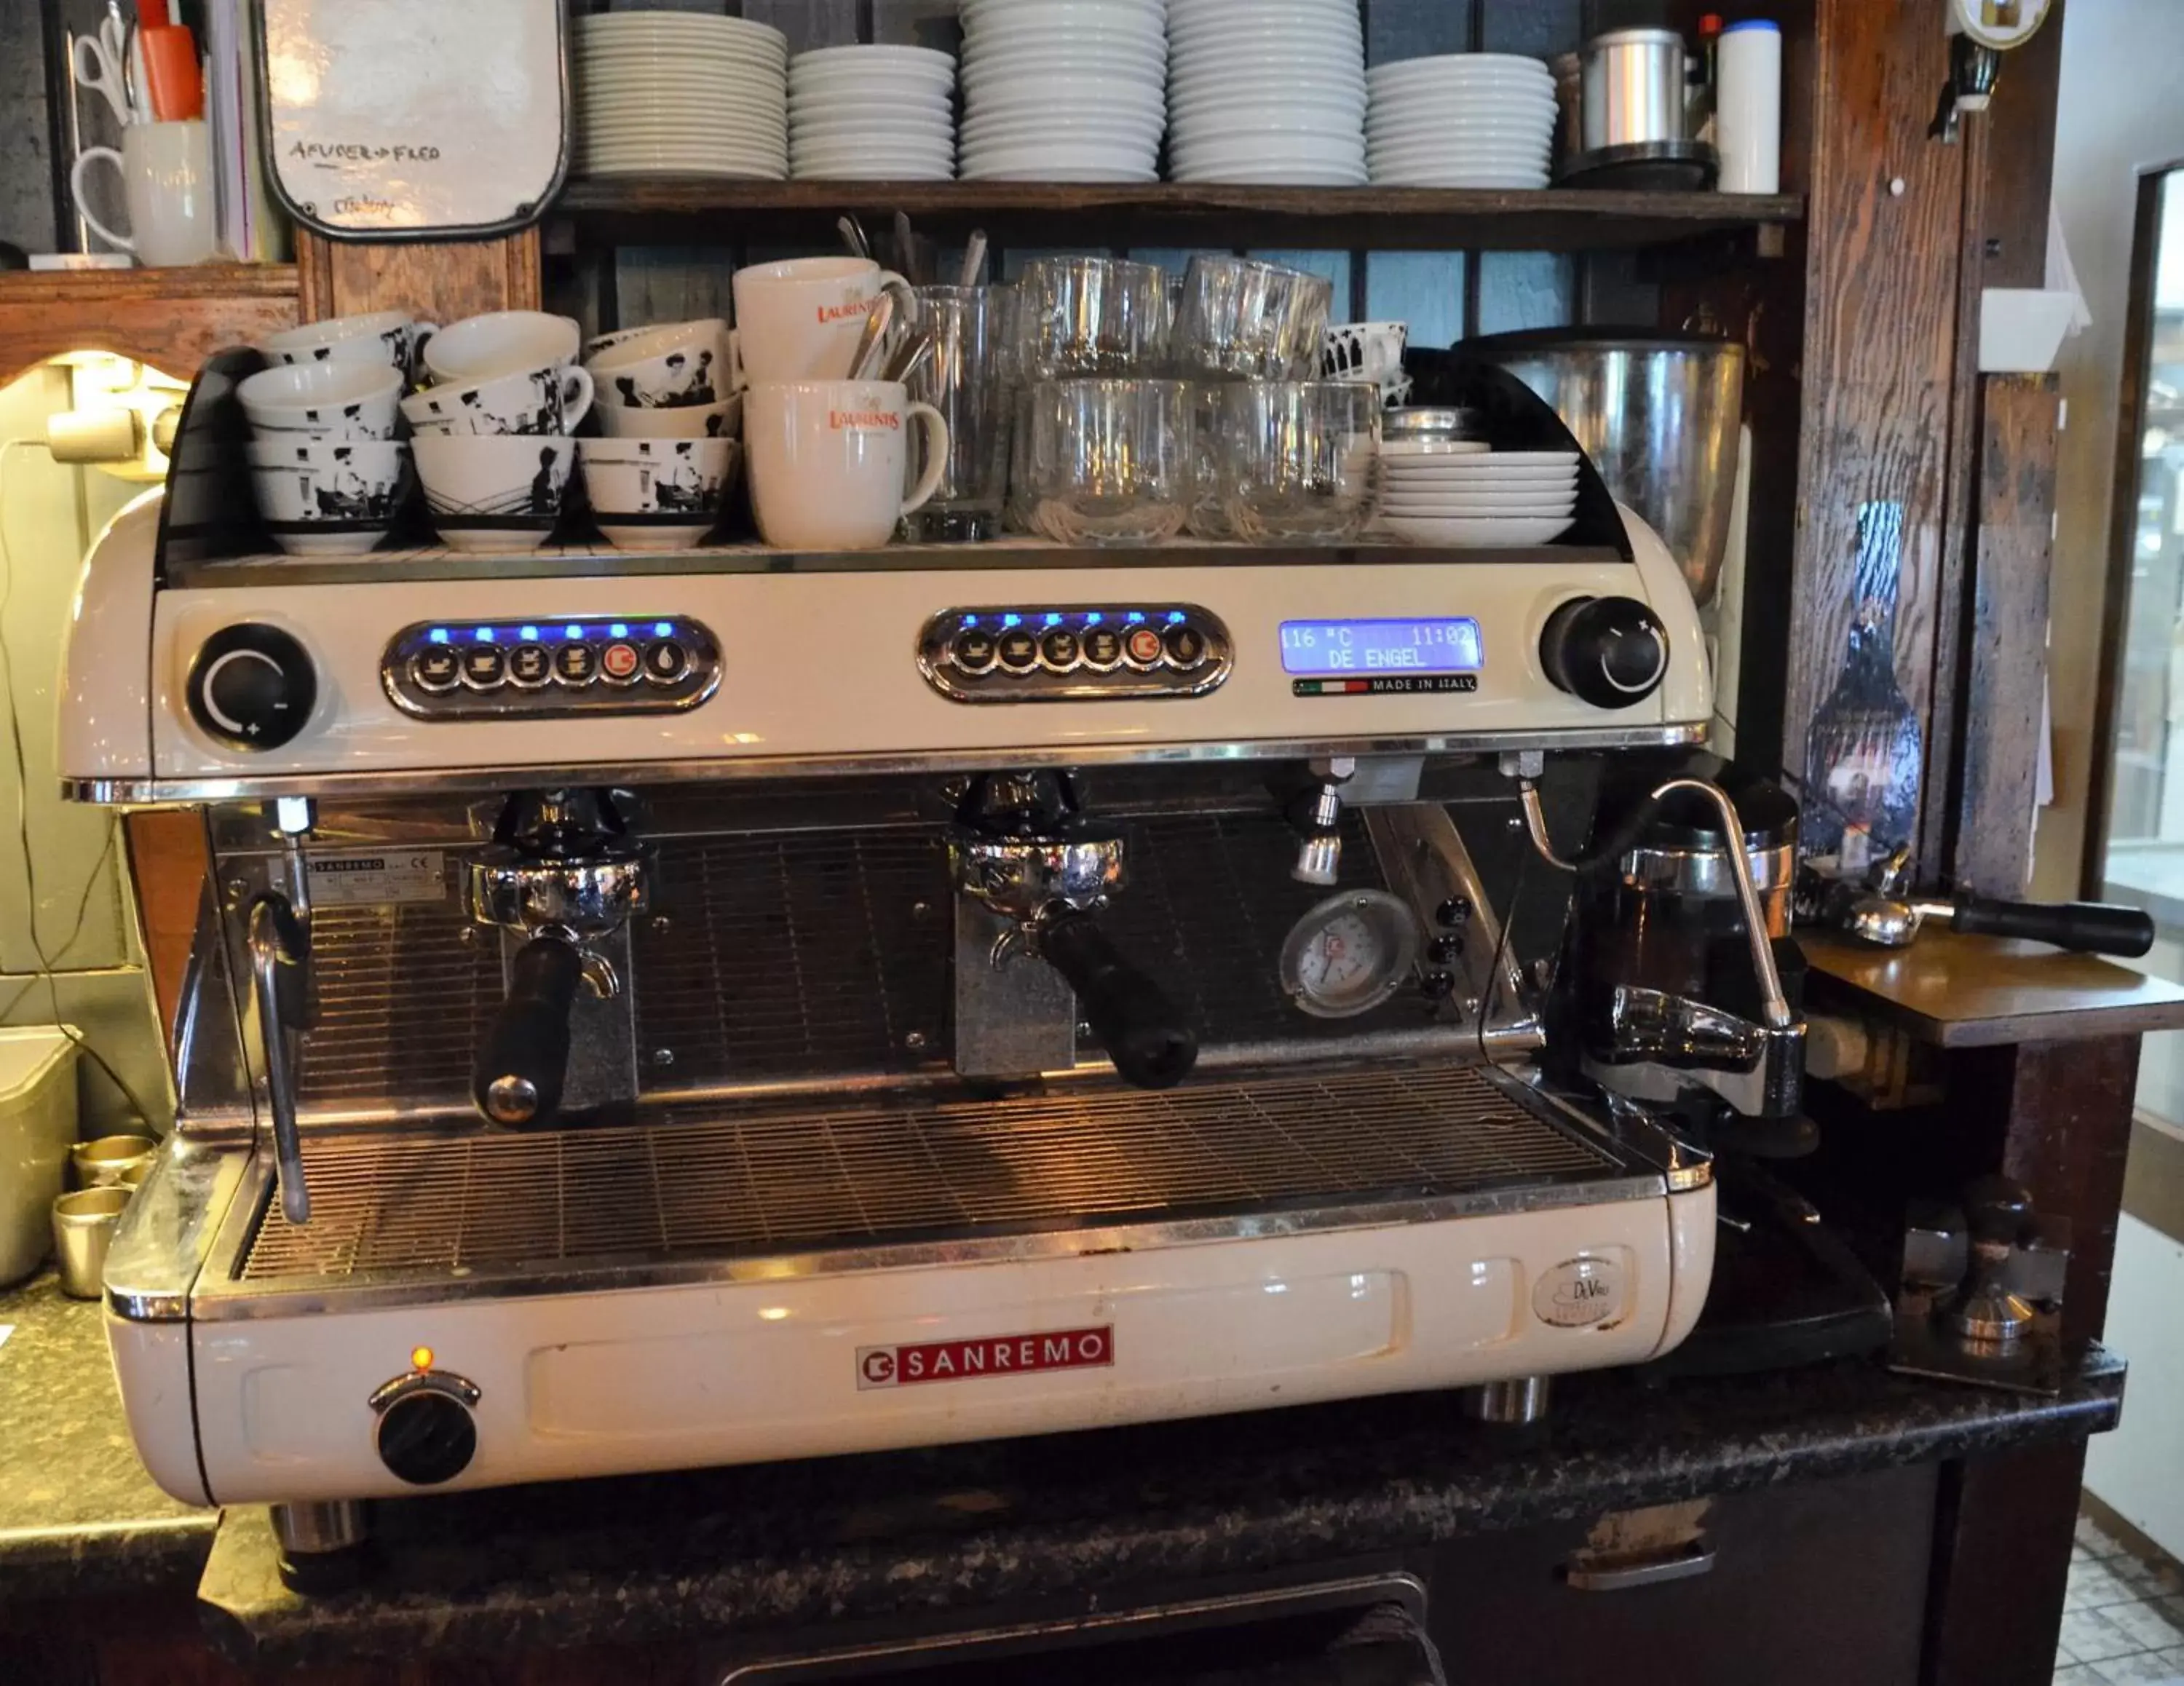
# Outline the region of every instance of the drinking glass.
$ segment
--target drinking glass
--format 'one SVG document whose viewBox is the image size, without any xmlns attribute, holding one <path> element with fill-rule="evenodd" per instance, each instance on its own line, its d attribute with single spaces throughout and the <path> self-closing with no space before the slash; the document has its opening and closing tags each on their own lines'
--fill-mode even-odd
<svg viewBox="0 0 2184 1686">
<path fill-rule="evenodd" d="M 1032 391 L 1030 457 L 1038 531 L 1063 544 L 1151 544 L 1173 537 L 1183 528 L 1195 488 L 1192 392 L 1189 383 L 1169 380 L 1087 379 L 1041 383 Z"/>
<path fill-rule="evenodd" d="M 1008 485 L 1011 434 L 1014 415 L 1010 384 L 1012 366 L 1016 290 L 1008 286 L 962 287 L 936 285 L 915 288 L 919 324 L 935 335 L 935 350 L 908 384 L 911 398 L 934 406 L 949 423 L 950 448 L 939 489 L 924 508 L 905 519 L 912 542 L 989 541 L 999 535 Z"/>
<path fill-rule="evenodd" d="M 1323 276 L 1258 260 L 1203 255 L 1190 259 L 1173 334 L 1174 365 L 1178 374 L 1281 381 L 1307 381 L 1318 373 L 1332 308 L 1333 284 Z"/>
<path fill-rule="evenodd" d="M 1099 258 L 1050 258 L 1028 261 L 1017 282 L 1018 347 L 1022 378 L 1033 381 L 1090 377 L 1145 376 L 1160 372 L 1167 358 L 1169 317 L 1166 275 L 1156 265 Z"/>
<path fill-rule="evenodd" d="M 1228 540 L 1237 537 L 1223 496 L 1222 426 L 1228 381 L 1198 381 L 1190 382 L 1194 420 L 1192 505 L 1185 524 L 1192 536 L 1208 540 Z"/>
<path fill-rule="evenodd" d="M 1369 518 L 1380 412 L 1377 387 L 1348 382 L 1233 381 L 1222 389 L 1221 453 L 1223 504 L 1236 537 L 1255 543 L 1340 543 L 1356 537 Z"/>
</svg>

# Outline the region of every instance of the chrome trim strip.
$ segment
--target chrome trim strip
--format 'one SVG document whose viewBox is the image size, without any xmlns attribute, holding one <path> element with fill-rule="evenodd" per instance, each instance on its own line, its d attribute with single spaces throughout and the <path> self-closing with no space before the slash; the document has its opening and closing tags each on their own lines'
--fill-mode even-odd
<svg viewBox="0 0 2184 1686">
<path fill-rule="evenodd" d="M 109 1254 L 104 1280 L 104 1299 L 111 1313 L 130 1322 L 187 1322 L 205 1264 L 236 1210 L 254 1210 L 268 1179 L 261 1175 L 251 1187 L 256 1191 L 251 1201 L 237 1201 L 254 1162 L 254 1151 L 203 1144 L 176 1134 L 163 1143 L 151 1170 L 125 1210 Z"/>
<path fill-rule="evenodd" d="M 504 764 L 480 768 L 102 779 L 64 777 L 58 782 L 63 799 L 110 805 L 161 805 L 315 795 L 331 801 L 380 797 L 493 793 L 510 787 L 562 784 L 636 787 L 675 782 L 855 775 L 879 776 L 977 771 L 1011 765 L 1165 765 L 1394 754 L 1458 755 L 1696 746 L 1707 741 L 1707 723 L 1647 726 L 1602 726 L 1384 738 L 1323 738 L 1102 745 L 1047 745 L 868 755 L 753 757 L 514 768 Z"/>
</svg>

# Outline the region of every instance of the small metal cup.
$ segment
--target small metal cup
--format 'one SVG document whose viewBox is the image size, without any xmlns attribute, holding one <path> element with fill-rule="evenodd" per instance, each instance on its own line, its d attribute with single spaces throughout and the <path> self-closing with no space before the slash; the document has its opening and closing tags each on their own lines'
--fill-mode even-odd
<svg viewBox="0 0 2184 1686">
<path fill-rule="evenodd" d="M 120 1186 L 125 1171 L 137 1166 L 148 1170 L 159 1144 L 150 1137 L 134 1134 L 116 1134 L 75 1143 L 71 1149 L 71 1160 L 80 1188 L 86 1189 Z"/>
<path fill-rule="evenodd" d="M 114 1185 L 132 1191 L 141 1186 L 150 1174 L 153 1162 L 152 1158 L 148 1157 L 127 1165 L 120 1172 Z"/>
<path fill-rule="evenodd" d="M 101 1295 L 104 1267 L 115 1228 L 133 1191 L 120 1187 L 100 1187 L 65 1194 L 57 1198 L 52 1209 L 52 1223 L 59 1285 L 64 1294 L 72 1298 L 93 1300 Z"/>
</svg>

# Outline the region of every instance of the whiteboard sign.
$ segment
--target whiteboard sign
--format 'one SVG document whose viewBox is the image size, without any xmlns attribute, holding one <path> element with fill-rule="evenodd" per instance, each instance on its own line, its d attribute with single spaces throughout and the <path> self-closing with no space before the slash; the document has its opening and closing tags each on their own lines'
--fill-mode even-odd
<svg viewBox="0 0 2184 1686">
<path fill-rule="evenodd" d="M 263 125 L 277 192 L 302 224 L 332 238 L 448 238 L 506 232 L 536 221 L 559 188 L 566 166 L 568 97 L 564 66 L 565 0 L 260 0 Z"/>
</svg>

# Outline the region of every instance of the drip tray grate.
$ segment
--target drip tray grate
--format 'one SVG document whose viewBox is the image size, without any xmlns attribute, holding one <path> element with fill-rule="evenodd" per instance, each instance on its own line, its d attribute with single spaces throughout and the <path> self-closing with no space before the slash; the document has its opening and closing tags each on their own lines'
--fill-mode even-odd
<svg viewBox="0 0 2184 1686">
<path fill-rule="evenodd" d="M 1102 1091 L 984 1102 L 723 1115 L 716 1109 L 667 1108 L 655 1122 L 541 1133 L 326 1139 L 305 1144 L 314 1221 L 293 1227 L 273 1200 L 241 1266 L 242 1280 L 339 1279 L 514 1269 L 588 1261 L 730 1257 L 1080 1227 L 1087 1218 L 1176 1221 L 1284 1205 L 1448 1198 L 1544 1182 L 1592 1182 L 1630 1174 L 1607 1153 L 1531 1114 L 1477 1069 L 1451 1066 L 1276 1078 L 1153 1093 Z"/>
</svg>

